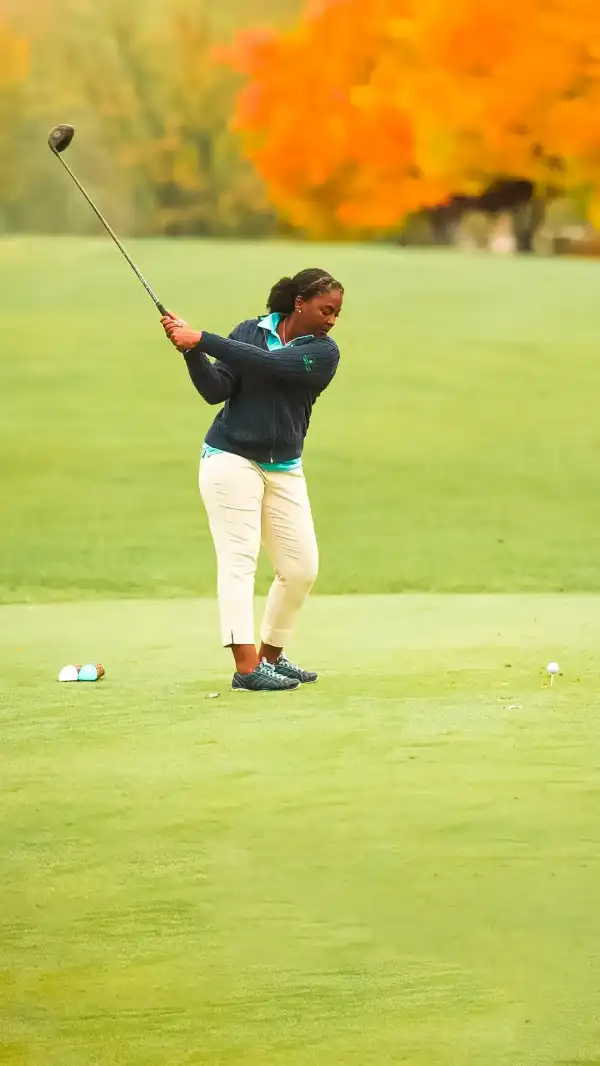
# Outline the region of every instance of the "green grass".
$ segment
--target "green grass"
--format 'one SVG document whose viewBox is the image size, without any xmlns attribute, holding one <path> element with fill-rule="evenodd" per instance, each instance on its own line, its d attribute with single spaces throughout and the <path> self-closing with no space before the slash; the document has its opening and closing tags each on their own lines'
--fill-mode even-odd
<svg viewBox="0 0 600 1066">
<path fill-rule="evenodd" d="M 303 659 L 324 668 L 320 685 L 278 699 L 246 697 L 225 691 L 227 658 L 213 654 L 215 605 L 208 600 L 140 601 L 0 608 L 0 656 L 10 688 L 1 716 L 2 796 L 0 1063 L 34 1066 L 241 1064 L 245 1066 L 385 1066 L 505 1066 L 598 1060 L 597 1014 L 600 869 L 598 859 L 598 715 L 600 600 L 596 597 L 407 597 L 316 598 L 308 608 L 297 642 Z M 107 662 L 107 678 L 97 685 L 58 686 L 52 679 L 62 662 L 100 657 Z M 565 672 L 550 690 L 541 669 L 556 654 Z M 210 690 L 221 690 L 220 700 L 204 701 Z"/>
<path fill-rule="evenodd" d="M 166 303 L 197 325 L 224 332 L 242 317 L 261 311 L 272 279 L 311 262 L 324 263 L 347 283 L 346 307 L 337 332 L 343 359 L 337 379 L 316 407 L 305 457 L 322 553 L 321 592 L 600 590 L 600 495 L 598 485 L 600 367 L 599 266 L 590 262 L 498 259 L 347 246 L 156 241 L 133 244 L 133 252 Z M 214 560 L 196 487 L 196 466 L 203 434 L 213 415 L 193 390 L 181 360 L 163 338 L 151 304 L 109 241 L 7 240 L 0 244 L 0 281 L 3 295 L 0 400 L 0 449 L 9 458 L 2 471 L 3 519 L 0 534 L 0 597 L 5 601 L 213 594 Z"/>
<path fill-rule="evenodd" d="M 277 699 L 236 696 L 227 691 L 230 662 L 217 645 L 213 552 L 196 486 L 197 457 L 210 417 L 160 330 L 151 305 L 106 240 L 10 240 L 0 241 L 1 353 L 0 696 L 0 1066 L 520 1066 L 600 1062 L 598 1015 L 598 814 L 600 569 L 598 265 L 585 262 L 502 260 L 375 248 L 147 241 L 131 248 L 165 302 L 196 325 L 222 331 L 264 306 L 265 292 L 279 274 L 321 262 L 347 283 L 346 307 L 338 331 L 344 361 L 334 385 L 317 405 L 305 458 L 322 554 L 322 575 L 291 652 L 323 675 L 318 686 Z M 59 666 L 92 659 L 108 667 L 100 685 L 58 685 Z M 550 689 L 542 668 L 556 657 L 565 672 Z"/>
</svg>

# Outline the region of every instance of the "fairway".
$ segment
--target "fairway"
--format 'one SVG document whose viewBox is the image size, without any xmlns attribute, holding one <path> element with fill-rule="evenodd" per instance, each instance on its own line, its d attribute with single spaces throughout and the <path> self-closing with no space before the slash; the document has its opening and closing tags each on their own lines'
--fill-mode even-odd
<svg viewBox="0 0 600 1066">
<path fill-rule="evenodd" d="M 592 1061 L 598 1049 L 598 745 L 600 600 L 590 597 L 406 597 L 315 598 L 298 635 L 302 658 L 324 667 L 320 685 L 281 697 L 246 697 L 223 689 L 228 659 L 211 651 L 215 605 L 207 600 L 3 607 L 0 612 L 2 670 L 11 687 L 2 712 L 2 964 L 0 1062 L 39 1066 L 215 1064 L 475 1066 Z M 58 686 L 51 675 L 69 656 L 92 657 L 101 650 L 109 669 L 101 685 Z M 550 690 L 541 668 L 554 654 L 566 671 Z M 203 695 L 219 688 L 221 699 L 207 702 Z"/>
<path fill-rule="evenodd" d="M 10 239 L 0 240 L 2 517 L 0 543 L 0 1066 L 578 1066 L 600 1062 L 599 874 L 600 420 L 599 264 L 580 261 L 496 258 L 356 245 L 172 241 L 131 242 L 132 252 L 164 303 L 197 327 L 226 332 L 239 320 L 261 312 L 272 282 L 307 265 L 323 265 L 346 284 L 346 305 L 336 333 L 343 356 L 336 381 L 316 407 L 304 457 L 321 550 L 321 575 L 289 654 L 321 675 L 318 685 L 280 696 L 232 694 L 230 655 L 218 647 L 214 555 L 196 485 L 200 444 L 213 413 L 193 391 L 181 358 L 162 337 L 156 311 L 107 240 Z M 98 684 L 58 685 L 61 665 L 103 661 L 108 675 Z M 554 658 L 563 670 L 551 688 L 544 667 Z M 270 575 L 262 565 L 257 588 L 264 594 Z"/>
<path fill-rule="evenodd" d="M 278 277 L 310 264 L 326 266 L 346 284 L 345 308 L 336 335 L 343 352 L 337 380 L 316 406 L 305 459 L 322 554 L 320 593 L 431 591 L 600 591 L 600 499 L 598 470 L 600 371 L 599 264 L 579 261 L 510 260 L 375 247 L 158 241 L 133 243 L 132 252 L 165 304 L 200 328 L 227 332 L 237 321 L 264 310 L 268 289 Z M 0 243 L 0 283 L 3 291 L 0 446 L 10 460 L 3 471 L 3 519 L 0 537 L 0 596 L 5 602 L 97 597 L 213 595 L 215 562 L 196 488 L 197 462 L 204 433 L 214 414 L 193 390 L 181 358 L 164 339 L 154 307 L 107 239 L 85 240 L 6 240 Z"/>
</svg>

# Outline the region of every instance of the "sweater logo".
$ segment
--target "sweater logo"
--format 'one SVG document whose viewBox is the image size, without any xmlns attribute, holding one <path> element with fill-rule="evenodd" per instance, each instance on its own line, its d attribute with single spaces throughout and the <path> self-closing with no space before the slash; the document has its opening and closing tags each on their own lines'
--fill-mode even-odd
<svg viewBox="0 0 600 1066">
<path fill-rule="evenodd" d="M 312 370 L 313 360 L 305 354 L 303 357 L 303 363 L 306 371 L 309 372 Z"/>
</svg>

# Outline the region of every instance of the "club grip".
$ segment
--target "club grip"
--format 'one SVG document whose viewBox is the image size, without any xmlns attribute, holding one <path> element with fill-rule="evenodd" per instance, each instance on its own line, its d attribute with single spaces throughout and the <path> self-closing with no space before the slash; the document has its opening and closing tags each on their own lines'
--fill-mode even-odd
<svg viewBox="0 0 600 1066">
<path fill-rule="evenodd" d="M 158 310 L 162 317 L 167 317 L 168 313 L 165 307 L 159 302 L 158 301 L 156 305 Z"/>
</svg>

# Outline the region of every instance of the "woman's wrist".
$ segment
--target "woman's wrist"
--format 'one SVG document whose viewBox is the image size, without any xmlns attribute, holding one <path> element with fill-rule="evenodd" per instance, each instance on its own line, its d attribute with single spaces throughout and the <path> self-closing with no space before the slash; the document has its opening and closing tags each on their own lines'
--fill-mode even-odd
<svg viewBox="0 0 600 1066">
<path fill-rule="evenodd" d="M 196 347 L 201 341 L 202 339 L 202 331 L 196 331 L 186 330 L 185 333 L 186 336 L 189 340 L 186 351 Z"/>
</svg>

